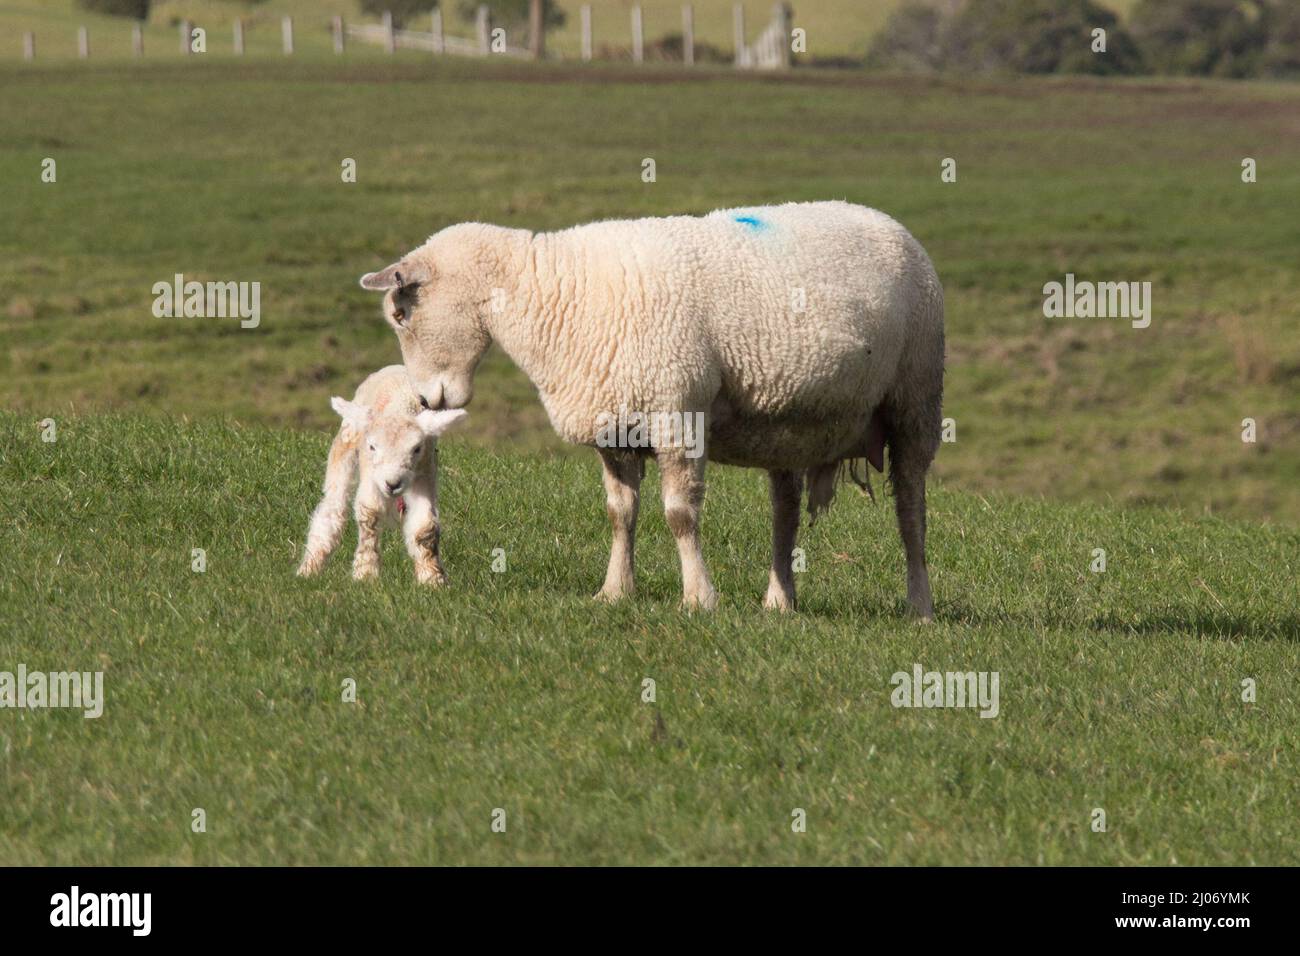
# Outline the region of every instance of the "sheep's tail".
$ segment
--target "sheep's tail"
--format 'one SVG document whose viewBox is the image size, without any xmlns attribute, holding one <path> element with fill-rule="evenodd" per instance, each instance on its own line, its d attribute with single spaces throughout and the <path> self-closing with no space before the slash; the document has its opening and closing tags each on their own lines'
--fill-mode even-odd
<svg viewBox="0 0 1300 956">
<path fill-rule="evenodd" d="M 346 425 L 341 427 L 330 447 L 323 488 L 323 495 L 311 517 L 303 559 L 297 571 L 298 575 L 306 577 L 318 572 L 341 539 L 347 520 L 348 504 L 354 488 L 358 470 L 360 436 Z"/>
</svg>

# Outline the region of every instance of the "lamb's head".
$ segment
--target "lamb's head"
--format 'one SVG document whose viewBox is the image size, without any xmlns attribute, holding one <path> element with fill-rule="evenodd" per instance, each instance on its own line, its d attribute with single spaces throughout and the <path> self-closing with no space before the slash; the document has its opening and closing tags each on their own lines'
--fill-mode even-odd
<svg viewBox="0 0 1300 956">
<path fill-rule="evenodd" d="M 383 270 L 363 276 L 360 285 L 368 290 L 384 292 L 383 313 L 398 336 L 404 363 L 415 389 L 429 409 L 461 408 L 472 399 L 472 375 L 493 338 L 489 330 L 493 311 L 504 311 L 519 282 L 530 232 L 471 223 L 449 227 Z"/>
<path fill-rule="evenodd" d="M 420 475 L 432 475 L 437 436 L 468 415 L 464 410 L 424 410 L 415 415 L 389 410 L 374 413 L 368 406 L 336 397 L 330 402 L 346 424 L 361 436 L 359 454 L 367 457 L 369 473 L 377 491 L 384 497 L 396 497 L 408 490 Z"/>
</svg>

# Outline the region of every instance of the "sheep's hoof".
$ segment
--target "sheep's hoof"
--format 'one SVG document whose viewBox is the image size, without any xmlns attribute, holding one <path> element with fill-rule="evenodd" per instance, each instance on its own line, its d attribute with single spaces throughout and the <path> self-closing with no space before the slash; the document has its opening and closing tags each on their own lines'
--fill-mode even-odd
<svg viewBox="0 0 1300 956">
<path fill-rule="evenodd" d="M 593 595 L 593 600 L 603 603 L 610 604 L 618 603 L 629 598 L 634 594 L 631 588 L 603 588 Z"/>
<path fill-rule="evenodd" d="M 372 568 L 354 568 L 352 576 L 355 581 L 364 581 L 377 580 L 379 576 L 378 569 Z"/>
<path fill-rule="evenodd" d="M 437 588 L 449 585 L 449 577 L 443 572 L 434 572 L 436 573 L 417 574 L 417 582 L 425 587 Z"/>
<path fill-rule="evenodd" d="M 774 596 L 769 594 L 763 599 L 763 607 L 767 610 L 772 610 L 780 612 L 794 612 L 797 608 L 795 602 L 784 595 L 778 595 Z"/>
<path fill-rule="evenodd" d="M 682 608 L 689 611 L 700 610 L 712 610 L 716 608 L 718 601 L 718 596 L 716 590 L 710 590 L 701 594 L 689 595 L 684 596 L 682 602 Z"/>
</svg>

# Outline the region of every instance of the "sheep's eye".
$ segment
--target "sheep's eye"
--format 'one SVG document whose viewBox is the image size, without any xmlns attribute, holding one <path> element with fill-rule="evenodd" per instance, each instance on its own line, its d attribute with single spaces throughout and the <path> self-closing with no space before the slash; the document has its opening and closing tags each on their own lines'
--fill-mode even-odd
<svg viewBox="0 0 1300 956">
<path fill-rule="evenodd" d="M 419 398 L 420 405 L 423 410 L 430 410 L 430 406 L 427 399 L 422 395 L 420 395 Z"/>
<path fill-rule="evenodd" d="M 422 444 L 417 444 L 413 449 L 412 454 L 418 454 L 421 450 Z"/>
<path fill-rule="evenodd" d="M 370 443 L 368 446 L 369 450 L 372 452 L 376 451 L 376 447 L 374 443 Z"/>
</svg>

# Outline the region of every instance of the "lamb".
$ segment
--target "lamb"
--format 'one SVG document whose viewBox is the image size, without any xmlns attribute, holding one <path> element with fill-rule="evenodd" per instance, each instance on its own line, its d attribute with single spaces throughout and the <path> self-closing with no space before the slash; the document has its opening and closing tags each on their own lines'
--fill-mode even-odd
<svg viewBox="0 0 1300 956">
<path fill-rule="evenodd" d="M 475 223 L 450 226 L 384 269 L 362 276 L 362 288 L 384 292 L 384 314 L 397 335 L 411 382 L 432 408 L 461 408 L 471 400 L 474 368 L 494 340 L 534 383 L 555 430 L 566 441 L 595 446 L 601 458 L 613 539 L 606 577 L 598 597 L 614 601 L 633 592 L 635 530 L 645 458 L 653 455 L 660 469 L 665 516 L 679 548 L 685 606 L 712 607 L 718 600 L 702 556 L 699 533 L 706 460 L 768 470 L 773 517 L 772 557 L 764 606 L 790 610 L 797 604 L 791 564 L 803 494 L 814 518 L 829 506 L 837 483 L 860 457 L 882 472 L 887 447 L 897 520 L 906 558 L 908 602 L 923 621 L 934 613 L 925 556 L 925 478 L 940 440 L 944 353 L 943 291 L 928 254 L 902 225 L 879 211 L 841 201 L 719 210 L 707 215 L 599 222 L 548 234 Z M 608 441 L 610 417 L 635 415 L 704 422 L 703 448 L 689 446 L 684 431 Z"/>
<path fill-rule="evenodd" d="M 356 483 L 354 511 L 358 529 L 358 541 L 353 564 L 353 577 L 359 581 L 379 576 L 379 531 L 382 523 L 395 520 L 401 525 L 418 581 L 436 587 L 448 581 L 438 553 L 440 530 L 437 503 L 437 437 L 467 414 L 464 410 L 431 410 L 423 406 L 402 365 L 391 365 L 372 374 L 359 385 L 352 402 L 336 396 L 330 403 L 343 420 L 329 451 L 323 496 L 311 517 L 303 559 L 297 573 L 304 578 L 318 573 L 342 537 L 348 500 Z"/>
</svg>

